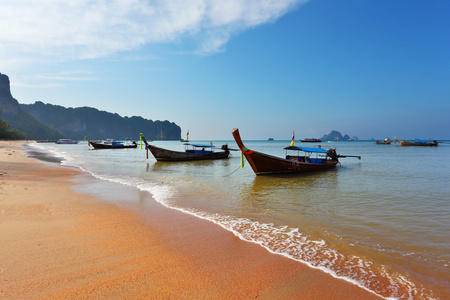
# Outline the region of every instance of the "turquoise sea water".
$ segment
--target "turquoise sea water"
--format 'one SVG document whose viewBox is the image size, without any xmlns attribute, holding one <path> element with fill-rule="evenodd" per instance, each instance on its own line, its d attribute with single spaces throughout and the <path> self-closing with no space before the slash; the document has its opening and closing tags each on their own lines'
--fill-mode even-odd
<svg viewBox="0 0 450 300">
<path fill-rule="evenodd" d="M 394 145 L 376 145 L 374 141 L 322 142 L 322 147 L 336 148 L 339 155 L 362 155 L 362 161 L 352 158 L 343 159 L 337 169 L 319 173 L 299 175 L 256 176 L 246 161 L 244 168 L 240 169 L 240 152 L 233 152 L 230 159 L 211 161 L 183 162 L 156 162 L 150 152 L 147 160 L 145 149 L 94 150 L 85 142 L 74 145 L 41 144 L 29 143 L 30 147 L 64 158 L 63 165 L 77 167 L 103 180 L 130 186 L 150 193 L 155 200 L 167 206 L 215 222 L 244 240 L 255 242 L 271 251 L 305 263 L 337 277 L 345 279 L 386 298 L 413 299 L 450 299 L 450 143 L 434 147 L 402 147 Z M 244 141 L 247 148 L 281 157 L 285 155 L 284 147 L 289 145 L 290 141 Z M 177 141 L 156 141 L 151 144 L 168 149 L 183 151 L 184 145 Z M 231 141 L 212 141 L 219 147 L 226 142 L 232 148 L 238 147 Z M 297 142 L 296 145 L 313 146 Z M 207 144 L 211 141 L 195 141 Z"/>
</svg>

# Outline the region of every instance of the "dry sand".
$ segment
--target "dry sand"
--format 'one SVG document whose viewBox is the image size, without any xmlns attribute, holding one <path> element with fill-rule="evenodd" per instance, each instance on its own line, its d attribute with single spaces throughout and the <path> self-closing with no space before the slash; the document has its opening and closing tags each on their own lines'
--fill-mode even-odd
<svg viewBox="0 0 450 300">
<path fill-rule="evenodd" d="M 73 191 L 74 178 L 83 174 L 75 169 L 42 162 L 26 156 L 21 147 L 22 142 L 0 141 L 0 299 L 65 299 L 84 298 L 107 299 L 288 299 L 380 299 L 373 294 L 361 288 L 295 261 L 269 252 L 256 244 L 245 242 L 219 226 L 207 221 L 155 204 L 145 212 L 145 218 L 131 208 L 126 209 L 104 202 L 92 195 L 81 194 Z M 97 180 L 84 175 L 89 180 Z"/>
</svg>

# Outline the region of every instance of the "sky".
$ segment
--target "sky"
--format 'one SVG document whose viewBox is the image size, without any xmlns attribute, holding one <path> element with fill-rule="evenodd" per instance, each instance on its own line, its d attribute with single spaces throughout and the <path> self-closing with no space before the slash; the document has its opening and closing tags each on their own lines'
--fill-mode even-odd
<svg viewBox="0 0 450 300">
<path fill-rule="evenodd" d="M 239 128 L 242 139 L 269 139 L 291 140 L 293 130 L 297 139 L 319 137 L 333 130 L 363 139 L 380 139 L 396 137 L 400 139 L 450 139 L 450 1 L 445 0 L 117 0 L 0 0 L 0 72 L 9 76 L 13 97 L 26 105 L 36 101 L 69 107 L 87 106 L 129 117 L 138 116 L 153 120 L 167 120 L 180 126 L 183 138 L 188 130 L 190 140 L 231 140 L 231 128 Z"/>
</svg>

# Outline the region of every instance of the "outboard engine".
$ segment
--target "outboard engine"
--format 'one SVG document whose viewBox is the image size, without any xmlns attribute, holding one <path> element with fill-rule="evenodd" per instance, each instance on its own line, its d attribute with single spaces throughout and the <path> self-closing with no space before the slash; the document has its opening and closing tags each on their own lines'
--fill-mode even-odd
<svg viewBox="0 0 450 300">
<path fill-rule="evenodd" d="M 328 154 L 331 159 L 336 161 L 340 161 L 338 159 L 338 156 L 336 152 L 336 149 L 330 149 L 329 151 L 328 149 Z"/>
</svg>

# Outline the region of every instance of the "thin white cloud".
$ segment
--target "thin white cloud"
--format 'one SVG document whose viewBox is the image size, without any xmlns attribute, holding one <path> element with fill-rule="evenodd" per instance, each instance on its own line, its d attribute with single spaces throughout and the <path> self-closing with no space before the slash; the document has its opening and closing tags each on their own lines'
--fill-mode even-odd
<svg viewBox="0 0 450 300">
<path fill-rule="evenodd" d="M 45 74 L 43 75 L 31 73 L 24 76 L 20 76 L 11 81 L 10 83 L 12 87 L 29 88 L 46 88 L 44 89 L 53 88 L 64 87 L 67 83 L 72 82 L 97 81 L 99 79 L 92 76 L 92 72 L 84 69 L 79 69 L 77 70 L 63 71 L 52 74 Z"/>
<path fill-rule="evenodd" d="M 12 87 L 31 88 L 40 88 L 45 89 L 59 87 L 65 86 L 62 84 L 49 83 L 41 84 L 31 84 L 25 83 L 18 81 L 11 81 L 11 85 Z"/>
<path fill-rule="evenodd" d="M 192 38 L 198 42 L 197 49 L 191 49 L 201 53 L 215 53 L 223 50 L 224 45 L 236 34 L 263 24 L 276 21 L 280 17 L 309 0 L 103 0 L 13 0 L 0 0 L 1 13 L 0 26 L 0 64 L 5 63 L 12 58 L 16 60 L 37 58 L 42 59 L 64 60 L 102 57 L 123 51 L 132 50 L 147 44 L 180 42 L 183 38 Z"/>
<path fill-rule="evenodd" d="M 67 81 L 95 81 L 99 79 L 87 77 L 82 77 L 64 76 L 39 76 L 36 78 L 41 79 L 48 80 Z"/>
</svg>

